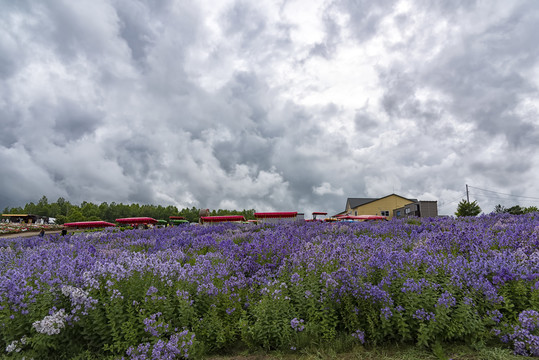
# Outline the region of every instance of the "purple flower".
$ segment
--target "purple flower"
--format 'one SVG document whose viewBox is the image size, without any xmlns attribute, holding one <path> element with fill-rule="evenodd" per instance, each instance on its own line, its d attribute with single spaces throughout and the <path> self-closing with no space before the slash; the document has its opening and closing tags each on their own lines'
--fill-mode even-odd
<svg viewBox="0 0 539 360">
<path fill-rule="evenodd" d="M 357 339 L 363 344 L 365 343 L 365 334 L 364 332 L 360 330 L 356 330 L 353 334 L 352 332 L 352 336 Z"/>
<path fill-rule="evenodd" d="M 154 294 L 158 292 L 158 289 L 156 287 L 152 286 L 150 286 L 146 294 L 148 296 L 152 296 L 150 295 Z"/>
<path fill-rule="evenodd" d="M 423 309 L 419 309 L 415 311 L 415 313 L 411 316 L 414 318 L 420 320 L 428 321 L 432 320 L 435 321 L 435 314 L 431 312 L 428 312 Z"/>
<path fill-rule="evenodd" d="M 293 318 L 290 323 L 292 328 L 297 332 L 300 332 L 304 330 L 304 324 L 303 326 L 304 321 L 305 320 L 301 319 Z"/>
<path fill-rule="evenodd" d="M 387 320 L 393 316 L 393 314 L 390 308 L 389 307 L 385 307 L 380 310 L 381 312 L 381 313 L 380 317 L 385 319 Z"/>
<path fill-rule="evenodd" d="M 448 308 L 456 305 L 456 300 L 449 292 L 445 291 L 440 297 L 438 300 L 436 305 L 434 306 L 438 307 L 442 306 Z"/>
</svg>

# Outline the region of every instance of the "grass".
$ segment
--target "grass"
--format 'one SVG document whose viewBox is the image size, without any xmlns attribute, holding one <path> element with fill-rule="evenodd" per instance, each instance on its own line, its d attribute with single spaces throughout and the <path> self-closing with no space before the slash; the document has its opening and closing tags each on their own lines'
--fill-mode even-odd
<svg viewBox="0 0 539 360">
<path fill-rule="evenodd" d="M 209 360 L 324 360 L 328 359 L 341 360 L 450 360 L 522 360 L 527 358 L 522 356 L 513 355 L 511 349 L 505 349 L 492 347 L 475 350 L 465 345 L 455 345 L 449 346 L 441 351 L 434 351 L 430 349 L 422 349 L 414 346 L 400 345 L 386 345 L 373 348 L 357 347 L 348 352 L 340 353 L 336 353 L 331 350 L 314 350 L 302 351 L 297 354 L 282 353 L 276 352 L 267 354 L 263 353 L 245 353 L 237 355 L 232 355 L 212 356 L 205 358 Z"/>
</svg>

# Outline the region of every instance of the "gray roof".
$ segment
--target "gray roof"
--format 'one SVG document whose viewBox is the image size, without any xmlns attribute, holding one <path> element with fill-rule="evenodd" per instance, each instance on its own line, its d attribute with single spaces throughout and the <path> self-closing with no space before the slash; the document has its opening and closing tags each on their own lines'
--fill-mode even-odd
<svg viewBox="0 0 539 360">
<path fill-rule="evenodd" d="M 350 205 L 350 208 L 354 208 L 379 199 L 377 198 L 348 198 L 346 203 Z"/>
</svg>

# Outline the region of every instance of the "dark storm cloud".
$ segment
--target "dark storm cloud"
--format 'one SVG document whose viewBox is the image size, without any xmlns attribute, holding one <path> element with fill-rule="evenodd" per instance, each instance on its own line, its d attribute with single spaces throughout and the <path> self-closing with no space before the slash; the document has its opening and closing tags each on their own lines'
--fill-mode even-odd
<svg viewBox="0 0 539 360">
<path fill-rule="evenodd" d="M 416 36 L 392 47 L 393 52 L 418 56 L 418 44 L 433 43 L 431 48 L 440 47 L 441 51 L 424 63 L 393 61 L 389 67 L 380 69 L 380 80 L 385 90 L 380 104 L 392 122 L 406 128 L 407 137 L 395 140 L 399 150 L 396 154 L 399 164 L 415 169 L 417 179 L 421 179 L 421 174 L 446 174 L 453 168 L 453 176 L 445 181 L 447 187 L 455 186 L 466 181 L 485 182 L 494 186 L 510 186 L 514 174 L 524 174 L 532 172 L 534 159 L 523 155 L 531 152 L 536 145 L 538 122 L 526 113 L 534 109 L 522 105 L 537 100 L 537 81 L 530 75 L 537 63 L 538 52 L 533 43 L 533 35 L 537 30 L 538 10 L 528 2 L 521 2 L 527 5 L 511 7 L 493 24 L 477 24 L 473 31 L 462 32 L 455 17 L 463 12 L 478 10 L 471 3 L 440 15 L 447 18 L 453 27 L 449 31 L 457 33 L 458 37 L 446 36 L 443 43 L 435 43 L 427 33 L 423 38 Z M 449 155 L 462 159 L 453 165 L 446 160 Z M 409 186 L 419 189 L 427 184 L 412 181 Z M 441 9 L 428 7 L 423 10 L 427 13 Z M 471 28 L 476 24 L 465 24 Z"/>
<path fill-rule="evenodd" d="M 154 148 L 152 141 L 148 139 L 148 136 L 143 136 L 141 133 L 123 141 L 119 141 L 116 145 L 114 152 L 116 156 L 118 165 L 121 167 L 125 175 L 130 178 L 141 179 L 151 179 L 152 173 L 160 164 L 160 155 L 158 149 Z"/>
<path fill-rule="evenodd" d="M 516 114 L 520 103 L 526 97 L 537 98 L 538 94 L 537 84 L 531 82 L 526 73 L 535 65 L 539 54 L 533 34 L 539 31 L 539 11 L 530 11 L 529 7 L 517 7 L 513 12 L 508 14 L 499 22 L 465 38 L 455 46 L 446 48 L 432 65 L 427 67 L 427 71 L 421 75 L 421 80 L 437 88 L 450 97 L 452 114 L 465 121 L 474 123 L 478 129 L 492 136 L 503 133 L 511 146 L 527 146 L 534 145 L 537 128 L 530 120 Z"/>
<path fill-rule="evenodd" d="M 53 130 L 58 137 L 52 140 L 59 145 L 68 141 L 75 141 L 86 135 L 92 134 L 102 123 L 104 115 L 102 112 L 96 111 L 93 114 L 86 109 L 81 109 L 80 105 L 66 99 L 56 110 L 55 119 Z"/>
<path fill-rule="evenodd" d="M 4 109 L 0 108 L 0 125 L 1 129 L 0 134 L 0 146 L 7 148 L 11 148 L 18 140 L 18 130 L 21 126 L 19 121 L 20 115 L 16 109 Z"/>
<path fill-rule="evenodd" d="M 530 12 L 523 8 L 518 8 L 499 23 L 488 27 L 476 34 L 472 34 L 444 48 L 435 59 L 428 62 L 425 67 L 414 68 L 414 63 L 401 64 L 395 63 L 390 70 L 381 72 L 381 81 L 386 84 L 386 89 L 382 102 L 384 108 L 388 115 L 395 118 L 413 118 L 424 117 L 435 119 L 439 115 L 435 112 L 428 114 L 423 111 L 425 104 L 416 98 L 416 91 L 426 86 L 432 86 L 448 98 L 451 113 L 460 120 L 475 124 L 478 129 L 490 135 L 504 134 L 512 145 L 530 145 L 536 129 L 531 122 L 515 114 L 522 98 L 529 97 L 537 97 L 537 88 L 525 75 L 535 63 L 538 53 L 537 47 L 532 45 L 534 41 L 531 34 L 538 30 L 538 12 Z"/>
<path fill-rule="evenodd" d="M 359 133 L 369 133 L 378 128 L 378 121 L 375 117 L 364 110 L 357 110 L 354 119 L 354 123 L 355 131 Z"/>
<path fill-rule="evenodd" d="M 214 155 L 219 161 L 222 168 L 229 173 L 233 171 L 236 164 L 246 164 L 262 170 L 269 170 L 273 163 L 272 159 L 274 155 L 272 140 L 264 138 L 259 135 L 242 131 L 233 135 L 233 139 L 216 144 L 213 149 Z"/>
<path fill-rule="evenodd" d="M 13 39 L 8 38 L 4 39 L 0 42 L 0 79 L 3 79 L 15 72 L 18 66 L 16 59 L 17 58 L 16 54 L 20 52 L 20 51 L 14 43 Z"/>
<path fill-rule="evenodd" d="M 155 44 L 156 38 L 156 34 L 150 27 L 151 22 L 150 19 L 151 12 L 156 11 L 160 11 L 149 8 L 147 4 L 139 2 L 120 1 L 121 6 L 117 6 L 116 9 L 120 24 L 120 35 L 126 42 L 129 47 L 132 56 L 134 60 L 140 63 L 140 65 L 145 66 L 147 57 L 151 47 Z M 164 5 L 167 2 L 156 2 L 154 6 Z"/>
</svg>

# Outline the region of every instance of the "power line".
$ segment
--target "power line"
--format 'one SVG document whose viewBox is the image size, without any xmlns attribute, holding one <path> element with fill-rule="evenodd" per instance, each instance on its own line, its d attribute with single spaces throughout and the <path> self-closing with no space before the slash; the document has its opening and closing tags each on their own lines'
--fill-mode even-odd
<svg viewBox="0 0 539 360">
<path fill-rule="evenodd" d="M 499 201 L 515 201 L 509 198 L 504 198 L 497 196 L 491 196 L 484 194 L 477 194 L 472 192 L 471 194 L 470 192 L 470 196 L 484 198 L 492 199 L 496 199 Z M 516 201 L 524 202 L 536 202 L 536 200 L 528 199 L 522 199 L 518 200 L 518 198 Z"/>
<path fill-rule="evenodd" d="M 506 202 L 504 203 L 511 202 L 537 202 L 537 200 L 525 199 L 516 199 L 504 198 L 497 196 L 491 196 L 483 194 L 478 194 L 470 192 L 472 193 L 469 194 L 475 198 L 486 199 L 495 199 L 499 201 L 500 202 Z"/>
<path fill-rule="evenodd" d="M 454 202 L 462 199 L 462 198 L 466 196 L 466 193 L 465 193 L 463 194 L 462 194 L 457 198 L 456 199 L 446 203 L 441 204 L 440 207 L 441 208 L 446 206 L 449 205 Z"/>
<path fill-rule="evenodd" d="M 512 197 L 526 198 L 535 200 L 539 200 L 539 197 L 533 197 L 525 196 L 515 195 L 504 193 L 498 192 L 496 191 L 479 188 L 472 186 L 467 185 L 469 186 L 467 187 L 473 188 L 479 190 L 485 191 L 502 195 L 504 195 Z"/>
</svg>

